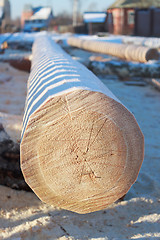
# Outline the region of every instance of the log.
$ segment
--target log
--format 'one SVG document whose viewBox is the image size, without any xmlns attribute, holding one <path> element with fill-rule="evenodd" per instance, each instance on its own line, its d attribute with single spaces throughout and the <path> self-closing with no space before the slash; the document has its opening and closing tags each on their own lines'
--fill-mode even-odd
<svg viewBox="0 0 160 240">
<path fill-rule="evenodd" d="M 21 166 L 24 177 L 28 184 L 42 201 L 62 208 L 80 213 L 87 213 L 103 209 L 126 194 L 136 179 L 142 163 L 144 154 L 144 144 L 143 135 L 134 117 L 101 81 L 91 72 L 79 63 L 75 61 L 47 36 L 43 36 L 35 41 L 33 48 L 32 70 L 28 82 L 28 92 L 26 102 L 20 149 L 21 155 Z"/>
<path fill-rule="evenodd" d="M 25 190 L 31 190 L 25 182 L 20 168 L 20 142 L 21 136 L 22 120 L 22 116 L 13 115 L 2 113 L 0 111 L 0 184 L 5 185 L 12 188 L 20 190 L 22 189 Z"/>
<path fill-rule="evenodd" d="M 158 60 L 159 58 L 159 54 L 157 50 L 157 49 L 145 47 L 146 46 L 141 46 L 130 44 L 119 44 L 107 42 L 94 41 L 90 40 L 86 40 L 74 37 L 72 37 L 67 39 L 67 41 L 70 46 L 81 48 L 85 50 L 100 53 L 115 56 L 119 58 L 124 59 L 128 61 L 145 62 L 149 61 L 150 60 Z"/>
<path fill-rule="evenodd" d="M 13 67 L 19 70 L 27 72 L 30 72 L 31 64 L 31 62 L 29 58 L 21 57 L 23 58 L 15 59 L 8 59 L 4 61 L 7 62 Z"/>
</svg>

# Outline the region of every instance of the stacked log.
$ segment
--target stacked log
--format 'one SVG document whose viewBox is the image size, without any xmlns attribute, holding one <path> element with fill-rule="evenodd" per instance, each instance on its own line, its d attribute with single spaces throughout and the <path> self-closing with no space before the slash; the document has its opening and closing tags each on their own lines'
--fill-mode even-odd
<svg viewBox="0 0 160 240">
<path fill-rule="evenodd" d="M 100 53 L 110 55 L 129 61 L 144 62 L 146 62 L 150 60 L 158 60 L 159 58 L 159 54 L 157 50 L 157 49 L 145 47 L 146 46 L 139 46 L 131 44 L 119 44 L 107 42 L 98 41 L 86 40 L 80 38 L 72 37 L 67 41 L 70 46 L 81 48 L 85 50 Z"/>
<path fill-rule="evenodd" d="M 80 213 L 87 213 L 103 209 L 126 194 L 130 187 L 135 182 L 143 160 L 144 150 L 144 143 L 143 136 L 137 123 L 134 117 L 95 75 L 79 63 L 75 61 L 47 36 L 43 36 L 35 41 L 33 48 L 33 55 L 31 72 L 28 83 L 28 91 L 24 117 L 20 150 L 21 152 L 21 166 L 24 177 L 28 184 L 42 201 L 62 208 Z"/>
</svg>

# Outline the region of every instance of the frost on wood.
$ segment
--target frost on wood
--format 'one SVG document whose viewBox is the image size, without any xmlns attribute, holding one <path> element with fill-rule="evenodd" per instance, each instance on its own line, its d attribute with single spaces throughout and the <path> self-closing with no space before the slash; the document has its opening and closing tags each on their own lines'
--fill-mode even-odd
<svg viewBox="0 0 160 240">
<path fill-rule="evenodd" d="M 23 122 L 21 145 L 21 167 L 26 181 L 42 201 L 62 208 L 80 213 L 86 213 L 96 211 L 104 208 L 123 196 L 129 189 L 136 179 L 143 160 L 143 146 L 144 148 L 143 136 L 134 117 L 106 87 L 101 82 L 96 76 L 79 63 L 75 61 L 48 37 L 43 37 L 36 40 L 33 47 L 33 52 L 32 69 L 28 83 L 28 91 Z"/>
</svg>

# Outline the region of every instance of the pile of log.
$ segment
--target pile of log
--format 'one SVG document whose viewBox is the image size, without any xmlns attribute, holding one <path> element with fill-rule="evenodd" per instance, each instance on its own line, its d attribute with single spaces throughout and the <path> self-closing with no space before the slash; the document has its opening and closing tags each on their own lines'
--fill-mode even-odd
<svg viewBox="0 0 160 240">
<path fill-rule="evenodd" d="M 86 40 L 79 38 L 74 37 L 70 37 L 67 42 L 70 46 L 84 49 L 85 50 L 100 53 L 114 56 L 128 61 L 145 62 L 149 61 L 150 60 L 158 60 L 159 58 L 159 54 L 157 50 L 157 49 L 145 47 L 146 46 L 141 46 L 130 44 L 119 44 L 115 43 L 98 41 Z"/>
<path fill-rule="evenodd" d="M 80 213 L 87 213 L 103 209 L 126 194 L 136 179 L 142 163 L 144 154 L 144 142 L 142 133 L 134 117 L 123 105 L 95 75 L 79 63 L 75 61 L 47 36 L 43 36 L 35 41 L 33 48 L 32 70 L 28 82 L 28 91 L 23 122 L 22 136 L 20 149 L 21 153 L 21 166 L 24 177 L 28 184 L 42 201 L 62 208 Z"/>
</svg>

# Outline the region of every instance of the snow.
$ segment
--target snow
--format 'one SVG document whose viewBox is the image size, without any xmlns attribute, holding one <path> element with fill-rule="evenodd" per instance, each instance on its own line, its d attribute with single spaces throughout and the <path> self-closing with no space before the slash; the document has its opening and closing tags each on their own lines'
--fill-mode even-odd
<svg viewBox="0 0 160 240">
<path fill-rule="evenodd" d="M 31 20 L 36 20 L 37 18 L 37 20 L 41 19 L 46 20 L 48 19 L 52 11 L 51 8 L 47 7 L 44 7 L 42 8 L 34 14 L 31 18 Z"/>
<path fill-rule="evenodd" d="M 98 23 L 104 23 L 106 18 L 107 14 L 106 12 L 85 12 L 83 16 L 84 22 L 87 23 L 91 23 L 89 22 L 95 23 L 93 22 Z"/>
<path fill-rule="evenodd" d="M 0 61 L 16 60 L 22 59 L 25 58 L 29 59 L 31 55 L 31 52 L 29 52 L 18 50 L 14 50 L 6 49 L 4 54 L 1 54 L 0 57 Z"/>
<path fill-rule="evenodd" d="M 43 32 L 28 33 L 20 32 L 12 34 L 9 33 L 3 34 L 0 35 L 0 44 L 1 44 L 5 41 L 10 42 L 8 43 L 13 42 L 29 42 L 33 43 L 35 39 L 41 36 L 46 34 L 46 31 L 41 31 Z"/>
<path fill-rule="evenodd" d="M 24 72 L 19 71 L 11 67 L 8 63 L 4 63 L 0 62 L 0 73 L 1 79 L 0 77 L 1 80 L 3 76 L 3 81 L 0 80 L 0 112 L 14 114 L 18 115 L 22 115 L 24 111 L 25 98 L 26 94 L 26 86 L 29 74 Z"/>
<path fill-rule="evenodd" d="M 87 40 L 91 40 L 104 41 L 108 42 L 121 43 L 132 44 L 145 46 L 153 48 L 160 48 L 160 38 L 152 37 L 144 37 L 132 36 L 118 35 L 114 35 L 106 33 L 106 36 L 102 37 L 98 37 L 97 35 L 90 35 L 92 36 L 86 35 L 75 34 L 74 36 L 77 37 Z"/>
<path fill-rule="evenodd" d="M 109 42 L 118 43 L 122 43 L 122 39 L 121 36 L 110 35 L 102 37 L 100 37 L 97 35 L 82 35 L 74 34 L 74 36 L 85 40 L 91 40 L 102 41 Z"/>
<path fill-rule="evenodd" d="M 122 36 L 122 41 L 123 43 L 127 43 L 127 44 L 129 43 L 137 45 L 141 45 L 154 48 L 160 48 L 160 38 L 152 37 L 138 37 Z"/>
<path fill-rule="evenodd" d="M 107 74 L 111 74 L 111 75 L 115 74 L 120 77 L 124 79 L 130 77 L 152 78 L 159 78 L 160 74 L 160 61 L 150 61 L 146 63 L 129 62 L 121 61 L 117 59 L 112 59 L 103 58 L 99 61 L 98 59 L 97 61 L 95 56 L 91 56 L 93 57 L 90 57 L 89 68 L 93 71 L 97 73 L 105 75 Z"/>
<path fill-rule="evenodd" d="M 63 34 L 59 34 L 54 32 L 50 32 L 49 35 L 54 39 L 58 40 L 62 40 L 67 41 L 68 37 L 73 36 L 87 40 L 93 40 L 110 42 L 117 43 L 123 43 L 139 45 L 146 46 L 154 48 L 160 48 L 160 38 L 150 37 L 149 38 L 145 37 L 138 37 L 119 35 L 114 35 L 106 33 L 106 36 L 100 37 L 97 35 L 93 35 L 77 34 L 67 33 Z M 5 39 L 8 41 L 26 41 L 33 42 L 36 38 L 46 34 L 48 33 L 44 31 L 43 32 L 39 32 L 27 33 L 22 32 L 11 34 L 10 33 L 2 34 L 0 36 L 0 45 Z"/>
<path fill-rule="evenodd" d="M 27 126 L 29 119 L 34 112 L 41 107 L 44 103 L 48 101 L 48 98 L 54 97 L 58 95 L 62 95 L 65 92 L 72 92 L 74 88 L 74 90 L 78 89 L 94 91 L 103 93 L 113 99 L 119 102 L 119 100 L 106 88 L 104 86 L 98 78 L 82 65 L 78 62 L 74 62 L 71 57 L 67 54 L 56 44 L 50 39 L 52 38 L 45 37 L 37 39 L 33 47 L 33 51 L 32 70 L 29 80 L 31 86 L 28 95 L 28 99 L 26 103 L 26 107 L 25 112 L 23 125 L 22 138 L 23 140 L 23 135 Z M 35 79 L 33 77 L 33 73 L 37 70 L 37 66 L 41 65 L 41 61 L 44 62 L 44 52 L 45 54 L 45 66 L 43 66 L 43 71 L 51 73 L 46 77 L 45 75 L 45 82 L 41 75 Z M 69 70 L 63 66 L 61 68 L 59 67 L 59 71 L 63 71 L 63 75 L 59 75 L 56 86 L 55 82 L 57 71 L 57 67 L 61 61 L 63 61 L 63 65 L 69 66 Z M 66 83 L 64 87 L 63 82 L 64 76 Z M 52 61 L 54 65 L 49 63 Z M 37 50 L 41 48 L 43 50 Z M 46 85 L 49 87 L 44 87 Z M 44 47 L 47 46 L 47 49 Z"/>
</svg>

